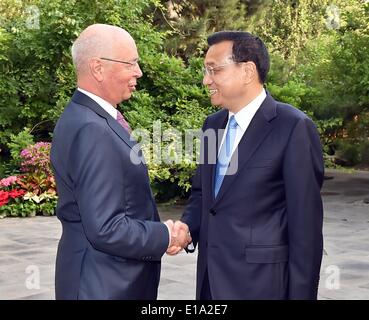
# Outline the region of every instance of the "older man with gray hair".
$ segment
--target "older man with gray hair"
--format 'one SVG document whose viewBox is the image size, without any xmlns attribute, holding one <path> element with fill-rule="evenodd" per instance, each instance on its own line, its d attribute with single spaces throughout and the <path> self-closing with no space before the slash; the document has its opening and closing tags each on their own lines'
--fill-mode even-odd
<svg viewBox="0 0 369 320">
<path fill-rule="evenodd" d="M 162 255 L 170 248 L 179 247 L 183 242 L 190 241 L 185 232 L 170 235 L 173 224 L 171 220 L 161 223 L 150 187 L 147 167 L 141 161 L 132 161 L 132 156 L 139 158 L 136 143 L 131 137 L 131 129 L 124 117 L 117 109 L 117 104 L 129 99 L 136 88 L 137 81 L 142 75 L 138 62 L 139 58 L 135 42 L 128 32 L 119 27 L 101 24 L 88 26 L 73 44 L 72 51 L 73 61 L 76 69 L 78 87 L 57 123 L 54 131 L 51 155 L 51 160 L 56 180 L 58 195 L 57 215 L 62 224 L 63 232 L 58 246 L 55 283 L 56 299 L 156 299 L 160 273 L 160 263 Z"/>
</svg>

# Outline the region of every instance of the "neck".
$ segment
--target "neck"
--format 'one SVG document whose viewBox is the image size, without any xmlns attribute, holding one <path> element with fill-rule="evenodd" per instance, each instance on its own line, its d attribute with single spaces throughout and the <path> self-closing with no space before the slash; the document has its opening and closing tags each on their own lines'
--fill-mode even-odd
<svg viewBox="0 0 369 320">
<path fill-rule="evenodd" d="M 84 79 L 78 79 L 77 84 L 77 86 L 81 89 L 85 90 L 103 99 L 109 103 L 115 108 L 117 108 L 117 105 L 113 102 L 109 100 L 110 99 L 106 97 L 99 86 L 96 86 L 94 81 L 92 80 L 85 81 Z"/>
<path fill-rule="evenodd" d="M 241 110 L 251 102 L 257 97 L 260 95 L 263 89 L 263 85 L 259 84 L 254 87 L 255 88 L 250 88 L 246 90 L 246 94 L 243 98 L 243 99 L 233 106 L 227 106 L 227 109 L 233 113 L 235 114 Z"/>
</svg>

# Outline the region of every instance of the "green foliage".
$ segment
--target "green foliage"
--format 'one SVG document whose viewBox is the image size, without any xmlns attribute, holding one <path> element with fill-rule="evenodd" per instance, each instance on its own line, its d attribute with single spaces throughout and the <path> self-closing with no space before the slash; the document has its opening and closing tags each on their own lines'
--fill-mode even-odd
<svg viewBox="0 0 369 320">
<path fill-rule="evenodd" d="M 246 25 L 244 17 L 246 14 L 246 6 L 243 1 L 235 0 L 175 0 L 169 1 L 163 0 L 160 10 L 156 10 L 155 23 L 160 25 L 162 29 L 168 33 L 165 42 L 165 49 L 171 54 L 180 56 L 187 60 L 194 56 L 202 55 L 207 46 L 206 39 L 209 33 L 226 29 L 233 29 L 237 30 L 244 29 Z"/>
<path fill-rule="evenodd" d="M 25 128 L 17 134 L 11 134 L 10 137 L 10 141 L 7 145 L 10 151 L 10 154 L 12 159 L 11 164 L 15 166 L 20 166 L 22 159 L 21 155 L 21 151 L 27 147 L 28 146 L 34 143 L 33 137 L 28 128 Z"/>
<path fill-rule="evenodd" d="M 260 13 L 253 16 L 248 22 L 248 29 L 257 34 L 269 44 L 272 52 L 278 52 L 285 58 L 291 58 L 296 64 L 296 56 L 305 45 L 307 40 L 315 37 L 321 33 L 324 27 L 324 16 L 327 5 L 332 2 L 329 0 L 302 0 L 298 1 L 290 0 L 270 0 Z"/>
<path fill-rule="evenodd" d="M 212 1 L 110 0 L 102 1 L 72 0 L 2 0 L 0 4 L 0 122 L 0 154 L 2 161 L 0 175 L 16 173 L 20 150 L 33 141 L 49 141 L 56 121 L 76 87 L 75 74 L 70 51 L 71 44 L 83 29 L 93 23 L 111 23 L 127 29 L 136 40 L 144 76 L 138 81 L 139 89 L 130 100 L 120 106 L 133 128 L 145 129 L 148 134 L 144 148 L 148 159 L 148 167 L 155 195 L 160 199 L 187 194 L 195 167 L 193 157 L 173 147 L 187 129 L 200 129 L 205 116 L 217 110 L 210 105 L 208 95 L 202 84 L 202 59 L 206 46 L 206 37 L 212 32 L 224 29 L 248 30 L 260 36 L 266 43 L 271 54 L 271 69 L 267 82 L 267 89 L 279 100 L 293 105 L 306 112 L 317 124 L 324 147 L 327 164 L 334 165 L 334 158 L 343 154 L 351 159 L 351 163 L 366 161 L 369 126 L 368 116 L 369 110 L 369 5 L 357 0 L 318 1 L 314 0 L 288 1 L 274 0 L 264 1 L 242 0 Z M 332 4 L 337 5 L 340 15 L 333 29 L 328 27 L 327 7 Z M 159 147 L 172 161 L 155 164 L 154 149 Z M 155 131 L 153 124 L 160 120 L 160 135 L 167 134 L 167 140 L 155 146 Z M 352 151 L 350 144 L 356 146 L 356 151 Z"/>
<path fill-rule="evenodd" d="M 279 100 L 291 103 L 309 114 L 316 122 L 320 131 L 325 153 L 327 166 L 334 165 L 335 157 L 340 164 L 351 165 L 361 162 L 360 150 L 360 144 L 369 137 L 369 122 L 365 120 L 369 107 L 368 74 L 369 56 L 368 52 L 369 34 L 369 5 L 357 0 L 342 1 L 338 0 L 333 3 L 325 1 L 301 1 L 290 6 L 284 1 L 274 0 L 262 10 L 262 15 L 254 16 L 251 20 L 258 19 L 255 24 L 250 24 L 251 28 L 260 34 L 267 42 L 270 50 L 272 63 L 268 81 L 268 88 Z M 333 25 L 327 16 L 331 4 L 336 6 L 336 11 L 339 15 Z"/>
<path fill-rule="evenodd" d="M 347 140 L 341 140 L 336 142 L 338 146 L 337 147 L 337 151 L 336 153 L 340 163 L 347 166 L 353 166 L 359 163 L 360 159 L 360 155 L 358 146 L 354 144 Z"/>
<path fill-rule="evenodd" d="M 201 59 L 191 59 L 185 64 L 181 59 L 163 54 L 165 32 L 156 31 L 152 24 L 153 14 L 149 9 L 159 7 L 158 0 L 125 0 L 89 1 L 61 0 L 22 2 L 8 0 L 0 4 L 0 9 L 4 16 L 0 37 L 0 67 L 5 75 L 0 80 L 0 141 L 5 156 L 8 147 L 16 165 L 19 160 L 19 151 L 30 141 L 26 131 L 22 131 L 23 127 L 31 128 L 36 141 L 48 139 L 57 119 L 68 102 L 75 88 L 75 74 L 71 59 L 70 48 L 72 43 L 81 31 L 90 24 L 98 22 L 118 25 L 128 30 L 136 40 L 144 76 L 139 82 L 140 89 L 131 100 L 123 103 L 121 109 L 127 117 L 133 128 L 146 129 L 152 142 L 153 124 L 156 120 L 160 120 L 163 131 L 175 127 L 180 133 L 187 129 L 199 129 L 204 119 L 213 109 L 202 84 Z M 193 165 L 185 163 L 167 163 L 161 164 L 149 163 L 149 172 L 158 195 L 167 193 L 169 186 L 178 184 L 182 187 L 176 189 L 175 194 L 185 192 L 188 187 L 189 178 L 193 173 Z M 28 16 L 27 9 L 32 3 L 39 12 L 39 25 L 34 29 L 27 27 Z M 162 149 L 177 157 L 171 150 L 172 141 L 162 141 Z"/>
<path fill-rule="evenodd" d="M 33 201 L 24 201 L 19 200 L 15 203 L 8 205 L 0 206 L 0 218 L 11 217 L 33 217 L 37 215 L 50 216 L 55 215 L 55 210 L 57 203 L 57 199 L 52 199 L 52 200 L 45 202 L 39 204 Z"/>
<path fill-rule="evenodd" d="M 9 217 L 32 217 L 36 216 L 38 212 L 38 208 L 36 203 L 30 202 L 16 202 L 18 203 L 9 204 L 11 205 L 0 206 L 0 218 Z"/>
<path fill-rule="evenodd" d="M 279 100 L 292 105 L 300 109 L 302 104 L 303 99 L 307 94 L 310 90 L 302 83 L 296 82 L 292 80 L 286 83 L 282 86 L 271 84 L 268 85 L 268 89 L 275 99 Z"/>
<path fill-rule="evenodd" d="M 50 144 L 44 142 L 40 142 L 21 151 L 20 167 L 23 174 L 9 176 L 0 180 L 0 218 L 8 216 L 19 216 L 23 217 L 39 215 L 54 215 L 57 202 L 57 198 L 55 181 L 50 171 Z"/>
<path fill-rule="evenodd" d="M 359 152 L 361 156 L 360 162 L 363 164 L 368 165 L 369 165 L 369 140 L 366 140 L 361 143 L 359 148 Z"/>
<path fill-rule="evenodd" d="M 202 60 L 198 58 L 191 58 L 186 68 L 182 60 L 162 54 L 154 54 L 142 57 L 144 76 L 141 83 L 147 88 L 155 88 L 150 94 L 146 88 L 136 93 L 132 99 L 127 102 L 127 107 L 123 106 L 128 119 L 134 129 L 144 129 L 147 134 L 143 148 L 148 167 L 154 194 L 158 199 L 167 200 L 168 194 L 185 195 L 190 187 L 190 181 L 196 166 L 193 161 L 187 161 L 185 150 L 185 141 L 181 141 L 185 135 L 186 130 L 200 129 L 206 116 L 216 110 L 210 104 L 206 91 L 202 85 L 202 79 L 201 70 Z M 162 156 L 169 161 L 160 161 Z M 175 146 L 182 146 L 182 148 L 175 148 Z"/>
</svg>

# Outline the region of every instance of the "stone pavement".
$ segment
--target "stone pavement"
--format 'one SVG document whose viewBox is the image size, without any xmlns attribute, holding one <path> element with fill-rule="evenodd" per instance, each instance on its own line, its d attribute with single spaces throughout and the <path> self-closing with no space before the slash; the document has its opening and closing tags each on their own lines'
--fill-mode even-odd
<svg viewBox="0 0 369 320">
<path fill-rule="evenodd" d="M 323 193 L 325 214 L 324 223 L 324 251 L 319 292 L 319 299 L 358 299 L 369 300 L 369 204 L 364 202 L 369 202 L 369 172 L 344 173 L 329 169 L 326 174 L 334 179 L 327 179 L 324 184 Z M 0 299 L 54 299 L 54 265 L 57 245 L 61 230 L 59 222 L 56 217 L 37 217 L 33 218 L 7 218 L 0 220 Z M 163 300 L 195 299 L 196 254 L 181 253 L 177 256 L 164 256 L 162 266 L 162 273 L 158 299 Z M 162 220 L 170 218 L 177 219 L 183 210 L 181 206 L 159 208 Z M 39 277 L 39 288 L 36 284 Z"/>
</svg>

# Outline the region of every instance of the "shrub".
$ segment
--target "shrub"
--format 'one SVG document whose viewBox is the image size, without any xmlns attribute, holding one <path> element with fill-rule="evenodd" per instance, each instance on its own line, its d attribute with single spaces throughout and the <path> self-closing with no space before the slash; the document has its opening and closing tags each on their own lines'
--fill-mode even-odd
<svg viewBox="0 0 369 320">
<path fill-rule="evenodd" d="M 359 149 L 359 150 L 361 157 L 361 163 L 367 165 L 369 165 L 369 141 L 367 138 L 367 140 L 361 143 Z"/>
<path fill-rule="evenodd" d="M 26 148 L 21 151 L 21 170 L 24 174 L 9 176 L 0 180 L 0 218 L 8 216 L 20 216 L 22 217 L 40 215 L 54 215 L 57 199 L 55 180 L 51 173 L 50 163 L 49 159 L 50 147 L 50 143 L 39 142 Z"/>
<path fill-rule="evenodd" d="M 346 140 L 340 140 L 336 151 L 336 157 L 338 164 L 341 164 L 347 166 L 353 166 L 359 163 L 360 161 L 359 145 L 357 144 L 352 143 L 352 141 Z"/>
<path fill-rule="evenodd" d="M 21 151 L 20 155 L 21 159 L 21 171 L 27 173 L 33 173 L 36 175 L 43 175 L 50 176 L 52 175 L 52 171 L 49 158 L 50 156 L 51 143 L 43 142 L 39 142 L 29 146 Z"/>
</svg>

